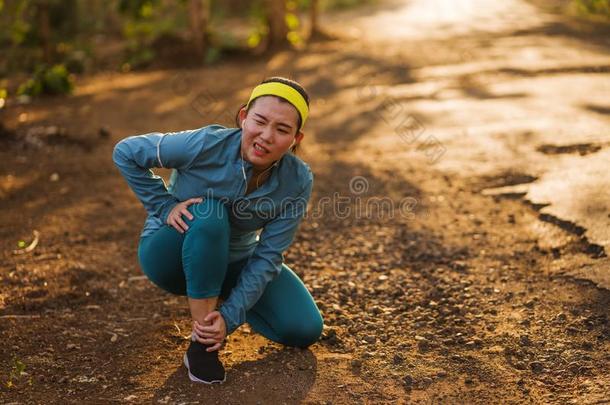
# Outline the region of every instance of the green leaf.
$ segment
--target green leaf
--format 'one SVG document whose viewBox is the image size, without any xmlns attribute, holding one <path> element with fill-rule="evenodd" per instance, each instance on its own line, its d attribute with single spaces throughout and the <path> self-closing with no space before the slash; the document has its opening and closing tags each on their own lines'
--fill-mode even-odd
<svg viewBox="0 0 610 405">
<path fill-rule="evenodd" d="M 286 24 L 288 28 L 288 29 L 292 31 L 297 29 L 299 26 L 299 20 L 295 13 L 286 13 L 285 18 Z"/>
</svg>

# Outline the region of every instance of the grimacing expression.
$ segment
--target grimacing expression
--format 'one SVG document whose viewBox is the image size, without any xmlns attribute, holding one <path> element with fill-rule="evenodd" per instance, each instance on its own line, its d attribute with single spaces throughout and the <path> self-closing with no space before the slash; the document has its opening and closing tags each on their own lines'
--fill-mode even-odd
<svg viewBox="0 0 610 405">
<path fill-rule="evenodd" d="M 304 134 L 298 130 L 298 112 L 293 105 L 274 96 L 261 96 L 256 99 L 254 104 L 247 113 L 245 107 L 239 111 L 239 119 L 242 129 L 242 136 L 241 149 L 244 159 L 250 162 L 256 169 L 264 169 L 287 153 L 292 145 L 300 142 Z"/>
</svg>

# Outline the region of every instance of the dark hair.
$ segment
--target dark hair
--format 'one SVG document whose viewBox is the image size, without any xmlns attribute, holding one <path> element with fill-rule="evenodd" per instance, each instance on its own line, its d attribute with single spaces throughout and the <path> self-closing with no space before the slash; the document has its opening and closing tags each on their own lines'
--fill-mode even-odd
<svg viewBox="0 0 610 405">
<path fill-rule="evenodd" d="M 264 79 L 260 84 L 272 82 L 277 82 L 285 84 L 291 87 L 301 94 L 304 99 L 309 108 L 309 96 L 304 88 L 300 84 L 293 80 L 287 78 L 275 76 Z M 239 118 L 239 111 L 243 108 L 248 104 L 244 104 L 239 108 L 235 118 L 236 126 L 241 128 Z M 297 111 L 298 115 L 297 130 L 298 131 L 302 124 L 302 118 L 299 112 Z M 291 152 L 296 153 L 299 145 L 295 143 L 295 145 L 291 147 Z M 253 99 L 249 106 L 247 111 L 253 106 L 258 98 Z M 274 96 L 283 102 L 289 103 L 288 101 L 280 97 Z"/>
</svg>

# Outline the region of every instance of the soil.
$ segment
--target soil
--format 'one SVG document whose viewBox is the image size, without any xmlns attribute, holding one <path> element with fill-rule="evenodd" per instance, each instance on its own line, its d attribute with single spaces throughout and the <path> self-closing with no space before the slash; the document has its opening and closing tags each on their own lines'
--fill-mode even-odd
<svg viewBox="0 0 610 405">
<path fill-rule="evenodd" d="M 0 246 L 2 251 L 0 273 L 0 403 L 233 403 L 237 404 L 508 403 L 607 403 L 610 393 L 610 330 L 608 322 L 610 291 L 568 275 L 570 270 L 600 259 L 583 237 L 542 219 L 536 208 L 510 196 L 483 196 L 482 189 L 517 184 L 532 177 L 526 173 L 504 170 L 500 161 L 492 175 L 447 170 L 436 164 L 439 149 L 432 144 L 404 143 L 394 133 L 392 145 L 378 103 L 389 100 L 364 97 L 379 86 L 395 87 L 416 82 L 415 73 L 394 60 L 388 50 L 363 47 L 359 40 L 342 38 L 310 44 L 305 50 L 280 52 L 269 60 L 234 61 L 200 69 L 101 74 L 80 79 L 74 96 L 41 100 L 0 110 L 6 128 L 0 132 Z M 217 122 L 228 125 L 252 86 L 270 74 L 291 75 L 312 92 L 312 113 L 300 155 L 314 169 L 315 183 L 309 214 L 284 259 L 302 278 L 317 301 L 326 325 L 321 340 L 307 349 L 283 347 L 251 332 L 245 324 L 229 337 L 221 355 L 229 374 L 224 385 L 207 386 L 190 383 L 180 359 L 188 344 L 189 322 L 185 299 L 158 290 L 139 271 L 135 251 L 145 212 L 111 162 L 112 147 L 122 137 L 154 131 L 168 132 Z M 438 44 L 437 53 L 410 54 L 411 62 L 439 66 L 452 62 L 454 47 Z M 30 252 L 18 252 L 33 241 L 36 230 L 39 243 Z M 591 146 L 576 147 L 576 153 L 595 153 Z M 433 105 L 427 116 L 426 127 L 434 125 Z M 468 58 L 489 58 L 486 53 Z"/>
</svg>

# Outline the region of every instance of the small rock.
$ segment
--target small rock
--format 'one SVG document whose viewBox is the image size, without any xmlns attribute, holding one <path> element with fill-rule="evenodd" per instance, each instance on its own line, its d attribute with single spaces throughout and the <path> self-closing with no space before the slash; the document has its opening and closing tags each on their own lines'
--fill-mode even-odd
<svg viewBox="0 0 610 405">
<path fill-rule="evenodd" d="M 336 331 L 335 329 L 331 329 L 329 328 L 324 334 L 322 337 L 322 340 L 326 340 L 335 338 L 336 336 Z"/>
<path fill-rule="evenodd" d="M 393 364 L 397 365 L 402 363 L 404 362 L 404 358 L 399 354 L 398 353 L 394 355 L 393 360 Z"/>
<path fill-rule="evenodd" d="M 530 346 L 532 343 L 528 335 L 521 335 L 520 338 L 520 344 L 523 346 Z"/>
<path fill-rule="evenodd" d="M 430 347 L 430 343 L 426 340 L 425 339 L 423 340 L 419 340 L 417 344 L 419 350 L 423 352 L 423 351 L 427 351 Z"/>
<path fill-rule="evenodd" d="M 453 345 L 455 343 L 453 339 L 451 338 L 443 338 L 442 341 L 443 345 L 448 346 Z"/>
<path fill-rule="evenodd" d="M 465 346 L 469 347 L 467 348 L 472 348 L 476 346 L 475 342 L 472 340 L 465 342 Z"/>
<path fill-rule="evenodd" d="M 353 359 L 351 362 L 351 366 L 356 368 L 360 368 L 362 365 L 362 361 L 358 359 Z"/>
<path fill-rule="evenodd" d="M 535 373 L 540 373 L 544 371 L 544 366 L 541 362 L 537 361 L 534 361 L 529 364 L 531 371 Z"/>
<path fill-rule="evenodd" d="M 98 133 L 98 135 L 102 138 L 109 138 L 111 134 L 111 132 L 107 129 L 109 128 L 104 127 L 100 127 Z"/>
<path fill-rule="evenodd" d="M 376 337 L 372 335 L 368 335 L 363 338 L 363 339 L 366 343 L 373 344 L 376 342 Z"/>
<path fill-rule="evenodd" d="M 409 388 L 413 386 L 414 381 L 413 377 L 410 375 L 408 374 L 404 376 L 402 380 L 404 385 Z"/>
<path fill-rule="evenodd" d="M 566 322 L 567 318 L 566 314 L 562 312 L 556 315 L 554 320 L 559 323 L 563 323 Z"/>
<path fill-rule="evenodd" d="M 505 351 L 504 347 L 498 345 L 490 347 L 487 351 L 488 353 L 497 354 L 501 354 Z"/>
</svg>

